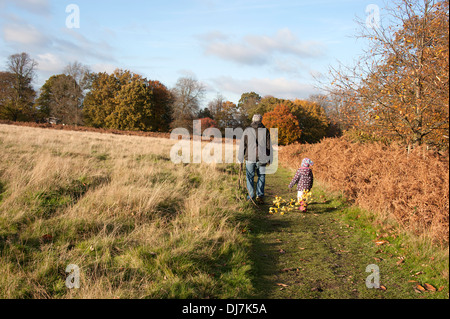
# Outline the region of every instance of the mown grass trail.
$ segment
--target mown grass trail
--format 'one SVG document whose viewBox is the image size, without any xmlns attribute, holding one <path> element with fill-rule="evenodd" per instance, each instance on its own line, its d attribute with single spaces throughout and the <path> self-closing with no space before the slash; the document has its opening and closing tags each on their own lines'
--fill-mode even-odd
<svg viewBox="0 0 450 319">
<path fill-rule="evenodd" d="M 252 259 L 254 263 L 254 285 L 257 291 L 256 298 L 297 299 L 309 299 L 316 298 L 333 299 L 424 298 L 447 298 L 448 281 L 445 289 L 440 292 L 420 292 L 413 288 L 419 283 L 424 284 L 420 278 L 421 272 L 414 271 L 415 264 L 411 265 L 409 256 L 405 256 L 401 242 L 393 238 L 387 243 L 378 246 L 374 240 L 377 235 L 371 227 L 364 228 L 364 223 L 359 223 L 360 211 L 356 208 L 352 208 L 342 197 L 325 193 L 316 182 L 313 188 L 313 199 L 306 213 L 295 212 L 282 215 L 270 215 L 268 212 L 275 195 L 290 199 L 296 197 L 296 192 L 289 190 L 287 186 L 293 173 L 285 169 L 279 169 L 276 174 L 267 176 L 265 204 L 256 208 L 249 226 L 249 234 L 252 245 Z M 381 289 L 369 289 L 366 285 L 366 279 L 371 273 L 365 272 L 367 265 L 375 264 L 379 267 Z M 434 282 L 435 286 L 443 283 Z"/>
</svg>

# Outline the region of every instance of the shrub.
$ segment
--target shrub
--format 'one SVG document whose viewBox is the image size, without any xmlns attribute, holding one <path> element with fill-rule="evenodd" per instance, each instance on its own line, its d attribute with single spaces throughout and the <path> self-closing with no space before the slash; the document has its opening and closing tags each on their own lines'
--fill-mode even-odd
<svg viewBox="0 0 450 319">
<path fill-rule="evenodd" d="M 423 149 L 415 149 L 409 155 L 406 149 L 395 145 L 388 146 L 377 142 L 365 144 L 357 143 L 352 143 L 344 138 L 327 138 L 316 144 L 307 145 L 301 144 L 295 144 L 287 146 L 281 148 L 279 154 L 280 161 L 291 168 L 298 168 L 303 157 L 310 157 L 314 162 L 314 174 L 316 178 L 334 190 L 341 190 L 347 198 L 363 208 L 395 219 L 402 228 L 418 235 L 423 235 L 441 243 L 448 242 L 449 230 L 449 167 L 448 156 L 440 157 Z"/>
<path fill-rule="evenodd" d="M 280 145 L 284 145 L 292 143 L 299 140 L 301 135 L 301 131 L 298 120 L 296 118 L 290 111 L 288 107 L 283 104 L 278 104 L 273 111 L 264 114 L 263 120 L 263 124 L 268 128 L 278 128 L 278 142 Z"/>
</svg>

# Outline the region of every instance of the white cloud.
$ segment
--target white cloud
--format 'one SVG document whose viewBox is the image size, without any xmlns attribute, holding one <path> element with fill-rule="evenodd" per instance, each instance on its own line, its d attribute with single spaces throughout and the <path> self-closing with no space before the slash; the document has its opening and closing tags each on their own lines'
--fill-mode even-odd
<svg viewBox="0 0 450 319">
<path fill-rule="evenodd" d="M 48 0 L 16 0 L 12 1 L 8 0 L 0 0 L 0 8 L 3 7 L 8 4 L 14 5 L 35 14 L 46 15 L 50 14 L 50 10 L 49 9 L 50 5 Z"/>
<path fill-rule="evenodd" d="M 288 74 L 294 76 L 301 76 L 303 70 L 307 69 L 307 67 L 298 59 L 292 59 L 280 58 L 275 60 L 272 68 L 274 72 L 279 73 L 283 73 Z"/>
<path fill-rule="evenodd" d="M 93 72 L 105 72 L 109 74 L 113 73 L 118 67 L 116 65 L 105 63 L 98 63 L 92 65 L 91 68 Z"/>
<path fill-rule="evenodd" d="M 84 35 L 78 30 L 63 28 L 55 28 L 51 29 L 44 25 L 40 25 L 37 23 L 30 24 L 23 16 L 19 16 L 9 12 L 2 14 L 5 19 L 1 25 L 1 36 L 7 47 L 17 51 L 24 51 L 36 58 L 39 54 L 45 65 L 50 67 L 51 62 L 48 60 L 49 56 L 44 56 L 50 52 L 53 56 L 58 56 L 67 63 L 76 60 L 80 60 L 88 63 L 91 61 L 102 63 L 115 63 L 114 50 L 108 41 L 104 38 L 105 31 L 95 39 Z M 21 0 L 14 4 L 20 6 L 28 4 L 32 6 L 45 8 L 48 4 L 47 1 L 37 0 Z M 11 2 L 2 1 L 0 5 L 9 5 Z M 32 20 L 36 22 L 40 20 Z"/>
<path fill-rule="evenodd" d="M 112 55 L 114 50 L 107 42 L 103 40 L 99 41 L 94 41 L 86 37 L 80 33 L 72 29 L 65 28 L 61 30 L 64 32 L 65 36 L 54 39 L 55 48 L 67 54 L 76 56 L 78 60 L 79 59 L 86 57 L 94 58 L 102 61 L 115 62 L 115 60 Z"/>
<path fill-rule="evenodd" d="M 248 35 L 237 41 L 234 41 L 220 32 L 211 32 L 203 35 L 199 38 L 202 42 L 205 54 L 218 56 L 223 59 L 246 65 L 265 65 L 273 62 L 273 57 L 281 55 L 284 56 L 288 55 L 297 58 L 316 58 L 322 56 L 324 49 L 324 45 L 317 41 L 309 41 L 303 42 L 288 28 L 278 30 L 274 35 L 269 36 L 265 35 Z"/>
<path fill-rule="evenodd" d="M 47 53 L 43 54 L 38 54 L 36 60 L 38 62 L 38 66 L 37 68 L 39 71 L 52 73 L 54 74 L 58 73 L 62 73 L 64 68 L 64 67 L 68 64 L 59 57 L 54 54 L 50 53 Z"/>
<path fill-rule="evenodd" d="M 222 76 L 211 80 L 220 91 L 229 92 L 234 94 L 241 95 L 242 93 L 254 91 L 262 96 L 271 95 L 278 98 L 292 99 L 299 98 L 306 98 L 312 94 L 317 93 L 317 91 L 313 85 L 307 83 L 303 83 L 296 80 L 290 80 L 282 77 L 273 79 L 267 78 L 255 78 L 244 80 L 238 80 L 228 76 Z"/>
<path fill-rule="evenodd" d="M 50 40 L 35 27 L 31 25 L 27 24 L 22 24 L 24 25 L 13 23 L 15 24 L 8 24 L 4 26 L 3 30 L 4 40 L 7 42 L 22 44 L 26 46 L 45 46 L 49 44 Z"/>
</svg>

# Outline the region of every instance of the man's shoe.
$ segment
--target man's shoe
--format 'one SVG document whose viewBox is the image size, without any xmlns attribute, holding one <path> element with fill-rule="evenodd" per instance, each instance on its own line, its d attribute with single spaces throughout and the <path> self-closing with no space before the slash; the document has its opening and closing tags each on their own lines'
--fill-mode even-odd
<svg viewBox="0 0 450 319">
<path fill-rule="evenodd" d="M 257 196 L 256 199 L 256 203 L 261 204 L 265 203 L 264 202 L 262 197 Z"/>
</svg>

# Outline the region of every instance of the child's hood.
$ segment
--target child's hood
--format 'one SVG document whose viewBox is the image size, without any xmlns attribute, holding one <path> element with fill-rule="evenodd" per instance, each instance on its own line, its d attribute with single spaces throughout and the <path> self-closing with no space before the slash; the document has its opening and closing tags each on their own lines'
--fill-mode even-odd
<svg viewBox="0 0 450 319">
<path fill-rule="evenodd" d="M 301 166 L 303 168 L 310 168 L 310 166 L 312 166 L 314 164 L 312 160 L 308 158 L 304 158 L 302 161 Z"/>
</svg>

